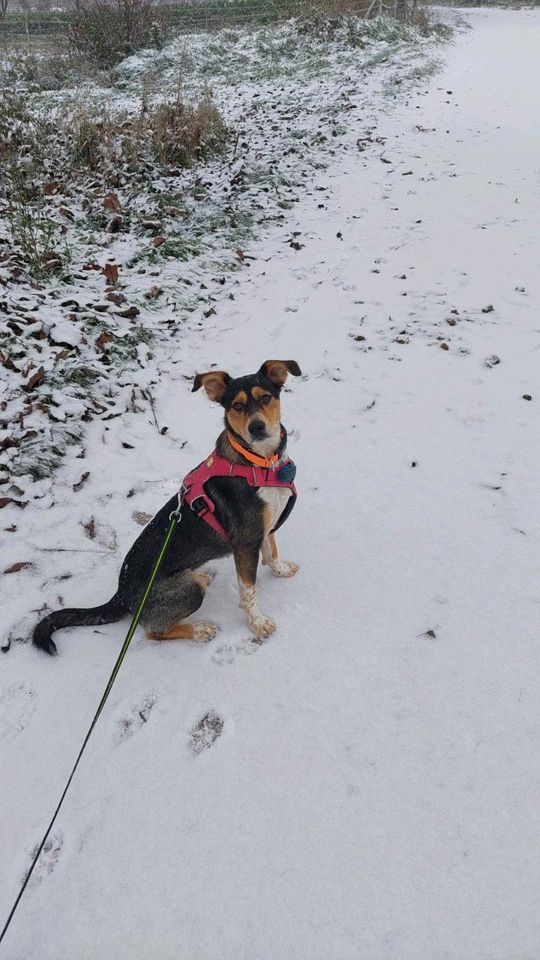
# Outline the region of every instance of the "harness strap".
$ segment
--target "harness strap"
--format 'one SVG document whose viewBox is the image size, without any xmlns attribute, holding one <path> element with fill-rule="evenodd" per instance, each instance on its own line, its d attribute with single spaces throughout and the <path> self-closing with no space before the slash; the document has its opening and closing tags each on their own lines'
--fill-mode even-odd
<svg viewBox="0 0 540 960">
<path fill-rule="evenodd" d="M 296 470 L 294 463 L 289 459 L 280 464 L 266 465 L 234 464 L 214 450 L 207 459 L 200 464 L 184 478 L 179 495 L 179 504 L 189 506 L 198 517 L 203 520 L 219 535 L 227 539 L 231 538 L 215 514 L 215 505 L 205 488 L 207 482 L 214 477 L 238 477 L 245 480 L 251 487 L 278 487 L 290 490 L 296 500 L 296 489 L 293 481 Z"/>
</svg>

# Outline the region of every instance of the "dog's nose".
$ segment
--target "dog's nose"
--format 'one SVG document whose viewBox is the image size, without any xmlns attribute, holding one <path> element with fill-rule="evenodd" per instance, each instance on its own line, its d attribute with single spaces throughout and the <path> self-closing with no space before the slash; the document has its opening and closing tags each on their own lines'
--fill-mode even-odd
<svg viewBox="0 0 540 960">
<path fill-rule="evenodd" d="M 266 427 L 264 421 L 260 420 L 254 420 L 250 422 L 248 429 L 251 436 L 255 439 L 261 439 L 265 437 L 266 433 Z"/>
</svg>

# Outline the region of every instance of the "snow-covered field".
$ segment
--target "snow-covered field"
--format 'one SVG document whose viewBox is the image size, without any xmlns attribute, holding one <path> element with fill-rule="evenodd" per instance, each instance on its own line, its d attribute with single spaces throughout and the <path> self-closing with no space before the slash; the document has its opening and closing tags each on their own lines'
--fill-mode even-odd
<svg viewBox="0 0 540 960">
<path fill-rule="evenodd" d="M 2 511 L 2 570 L 25 561 L 34 566 L 1 576 L 3 636 L 25 634 L 42 604 L 87 605 L 107 599 L 142 514 L 153 514 L 211 447 L 219 429 L 219 411 L 199 394 L 191 396 L 189 377 L 214 363 L 236 375 L 253 371 L 268 357 L 295 358 L 305 374 L 283 394 L 284 419 L 298 470 L 299 504 L 278 538 L 283 555 L 302 564 L 298 576 L 282 583 L 260 572 L 261 609 L 279 622 L 277 631 L 264 645 L 252 641 L 239 610 L 232 562 L 221 562 L 202 611 L 222 629 L 210 644 L 152 644 L 137 634 L 38 868 L 2 947 L 6 960 L 133 960 L 486 960 L 536 960 L 540 955 L 540 790 L 538 653 L 540 540 L 538 393 L 540 349 L 539 11 L 469 11 L 451 46 L 437 49 L 443 69 L 391 95 L 379 69 L 358 81 L 337 154 L 306 178 L 284 220 L 245 250 L 254 259 L 212 289 L 214 314 L 192 316 L 174 339 L 156 343 L 149 361 L 157 426 L 150 410 L 87 424 L 84 460 L 67 456 L 51 488 L 24 510 L 8 504 Z M 48 659 L 15 639 L 1 658 L 0 723 L 2 782 L 1 903 L 6 915 L 71 768 L 128 625 L 118 624 L 58 634 L 59 658 Z"/>
</svg>

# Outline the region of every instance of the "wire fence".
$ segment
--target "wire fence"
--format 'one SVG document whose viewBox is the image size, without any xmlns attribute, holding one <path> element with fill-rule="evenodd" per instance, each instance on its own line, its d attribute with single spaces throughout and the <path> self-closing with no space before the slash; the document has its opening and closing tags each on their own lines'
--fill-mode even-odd
<svg viewBox="0 0 540 960">
<path fill-rule="evenodd" d="M 187 32 L 209 31 L 250 24 L 257 25 L 269 24 L 290 18 L 313 14 L 319 10 L 339 16 L 345 13 L 366 16 L 382 13 L 397 15 L 401 6 L 415 0 L 180 0 L 176 3 L 160 2 L 155 3 L 156 21 L 164 35 L 178 31 Z M 75 3 L 71 9 L 5 9 L 10 0 L 0 0 L 0 40 L 18 42 L 37 43 L 67 36 L 75 13 Z M 458 7 L 477 6 L 536 7 L 540 5 L 539 0 L 438 0 L 440 6 L 450 5 Z"/>
<path fill-rule="evenodd" d="M 380 12 L 392 13 L 399 4 L 408 0 L 182 0 L 176 3 L 156 3 L 155 8 L 156 21 L 165 37 L 168 33 L 209 31 L 244 25 L 263 25 L 282 21 L 290 18 L 311 15 L 320 10 L 340 16 L 345 13 L 365 16 Z M 29 43 L 50 40 L 67 36 L 75 14 L 75 9 L 69 10 L 52 9 L 9 12 L 0 20 L 0 39 Z"/>
</svg>

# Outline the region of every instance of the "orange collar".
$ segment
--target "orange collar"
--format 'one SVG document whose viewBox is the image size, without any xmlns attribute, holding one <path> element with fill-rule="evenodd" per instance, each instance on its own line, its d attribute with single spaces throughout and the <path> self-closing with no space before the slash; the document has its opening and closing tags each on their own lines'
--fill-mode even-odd
<svg viewBox="0 0 540 960">
<path fill-rule="evenodd" d="M 259 467 L 272 468 L 280 458 L 279 454 L 274 454 L 268 458 L 264 458 L 257 455 L 246 449 L 233 438 L 230 433 L 227 433 L 228 439 L 231 446 L 246 459 L 251 463 Z"/>
</svg>

